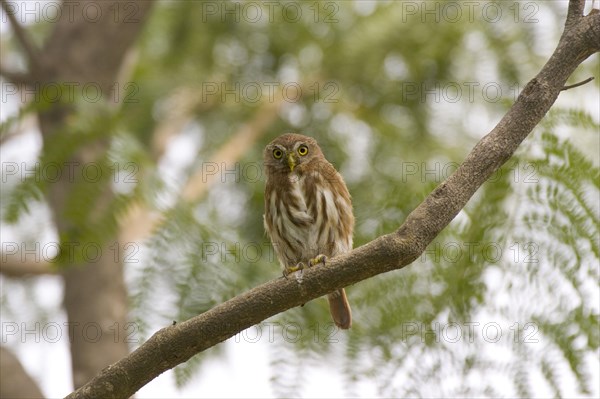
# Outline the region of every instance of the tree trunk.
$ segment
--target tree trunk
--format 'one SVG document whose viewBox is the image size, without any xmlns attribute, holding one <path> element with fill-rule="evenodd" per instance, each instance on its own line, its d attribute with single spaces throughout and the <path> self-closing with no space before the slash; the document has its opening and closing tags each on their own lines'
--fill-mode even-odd
<svg viewBox="0 0 600 399">
<path fill-rule="evenodd" d="M 31 60 L 33 79 L 42 86 L 50 84 L 67 84 L 74 89 L 75 103 L 90 100 L 78 90 L 85 86 L 99 88 L 106 99 L 111 98 L 115 87 L 122 89 L 125 83 L 117 80 L 127 50 L 136 40 L 151 7 L 152 1 L 98 1 L 87 0 L 69 4 L 73 12 L 62 12 L 38 60 Z M 113 237 L 103 237 L 102 242 L 92 243 L 94 248 L 100 248 L 98 258 L 95 251 L 80 263 L 71 252 L 62 256 L 64 271 L 63 275 L 65 284 L 64 305 L 67 313 L 74 387 L 80 387 L 105 367 L 128 354 L 128 346 L 126 341 L 127 315 L 127 293 L 124 281 L 122 261 L 116 232 Z M 114 198 L 110 183 L 101 187 L 101 194 L 93 199 L 92 212 L 86 216 L 86 226 L 77 226 L 69 216 L 68 200 L 76 184 L 80 183 L 86 166 L 100 161 L 110 145 L 109 138 L 103 138 L 77 149 L 69 161 L 69 169 L 62 170 L 59 181 L 50 184 L 47 197 L 61 241 L 65 236 L 75 240 L 63 244 L 63 248 L 81 249 L 90 242 L 79 242 L 77 233 L 97 221 Z M 74 113 L 72 104 L 55 104 L 48 110 L 39 114 L 40 125 L 46 149 L 60 133 L 69 132 L 70 116 Z M 82 11 L 87 7 L 99 10 L 92 20 L 89 12 Z"/>
</svg>

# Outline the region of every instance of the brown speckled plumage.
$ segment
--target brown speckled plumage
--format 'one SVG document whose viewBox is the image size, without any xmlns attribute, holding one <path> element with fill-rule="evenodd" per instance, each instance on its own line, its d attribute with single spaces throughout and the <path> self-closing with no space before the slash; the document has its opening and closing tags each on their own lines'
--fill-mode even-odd
<svg viewBox="0 0 600 399">
<path fill-rule="evenodd" d="M 280 136 L 271 142 L 265 149 L 263 157 L 267 178 L 265 193 L 265 208 L 264 223 L 282 267 L 287 270 L 301 262 L 305 264 L 319 255 L 331 257 L 351 250 L 354 220 L 350 195 L 341 176 L 325 158 L 316 141 L 312 138 L 302 135 L 289 133 Z M 345 291 L 342 289 L 328 295 L 331 313 L 334 321 L 338 327 L 346 329 L 351 327 L 351 313 Z"/>
</svg>

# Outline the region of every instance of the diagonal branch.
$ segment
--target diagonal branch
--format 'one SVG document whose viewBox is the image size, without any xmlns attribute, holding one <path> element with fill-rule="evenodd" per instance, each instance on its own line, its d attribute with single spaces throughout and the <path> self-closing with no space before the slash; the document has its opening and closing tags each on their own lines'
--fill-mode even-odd
<svg viewBox="0 0 600 399">
<path fill-rule="evenodd" d="M 17 39 L 27 54 L 27 58 L 31 69 L 30 71 L 34 74 L 41 69 L 41 57 L 39 48 L 35 45 L 26 31 L 21 24 L 17 20 L 16 15 L 16 9 L 12 8 L 10 4 L 5 0 L 0 0 L 0 3 L 9 20 Z"/>
<path fill-rule="evenodd" d="M 348 253 L 331 259 L 326 267 L 314 267 L 304 271 L 302 283 L 293 278 L 273 280 L 229 300 L 200 315 L 179 324 L 161 329 L 130 355 L 105 369 L 83 387 L 71 394 L 67 398 L 127 398 L 161 373 L 186 361 L 196 354 L 227 339 L 235 334 L 276 314 L 297 306 L 336 290 L 382 273 L 402 268 L 415 260 L 442 229 L 447 226 L 481 185 L 505 162 L 509 159 L 520 144 L 540 121 L 554 103 L 567 79 L 581 62 L 600 49 L 600 13 L 592 13 L 574 23 L 562 36 L 556 50 L 537 76 L 529 82 L 515 103 L 494 129 L 477 144 L 454 174 L 436 188 L 409 216 L 397 231 L 380 237 Z"/>
<path fill-rule="evenodd" d="M 582 18 L 583 18 L 583 12 L 585 4 L 585 0 L 570 0 L 569 2 L 567 15 L 565 23 L 565 32 L 568 30 Z"/>
</svg>

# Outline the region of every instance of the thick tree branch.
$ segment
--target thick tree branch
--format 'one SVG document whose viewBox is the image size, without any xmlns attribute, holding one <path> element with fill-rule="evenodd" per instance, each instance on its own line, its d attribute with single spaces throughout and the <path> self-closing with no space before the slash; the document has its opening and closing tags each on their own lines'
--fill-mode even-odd
<svg viewBox="0 0 600 399">
<path fill-rule="evenodd" d="M 269 317 L 338 289 L 358 282 L 382 273 L 402 268 L 416 259 L 441 230 L 447 226 L 481 185 L 511 156 L 519 145 L 540 121 L 557 98 L 568 77 L 581 62 L 600 49 L 600 13 L 592 13 L 573 22 L 562 36 L 556 50 L 538 75 L 528 83 L 513 106 L 493 130 L 478 143 L 454 174 L 436 188 L 408 217 L 404 223 L 396 232 L 382 236 L 346 254 L 330 259 L 326 267 L 315 267 L 304 271 L 302 284 L 294 278 L 273 280 L 227 301 L 200 315 L 179 324 L 161 329 L 133 353 L 107 368 L 84 386 L 69 396 L 69 398 L 126 398 L 165 371 L 187 360 L 198 353 Z M 571 3 L 569 14 L 576 15 L 581 8 L 581 2 Z"/>
<path fill-rule="evenodd" d="M 58 274 L 57 270 L 53 269 L 51 263 L 44 261 L 40 262 L 28 261 L 23 262 L 16 259 L 8 259 L 0 264 L 0 274 L 10 277 L 24 277 L 45 275 Z"/>
<path fill-rule="evenodd" d="M 583 12 L 585 4 L 585 0 L 570 0 L 568 7 L 567 17 L 565 23 L 565 32 L 567 31 L 583 17 Z"/>
</svg>

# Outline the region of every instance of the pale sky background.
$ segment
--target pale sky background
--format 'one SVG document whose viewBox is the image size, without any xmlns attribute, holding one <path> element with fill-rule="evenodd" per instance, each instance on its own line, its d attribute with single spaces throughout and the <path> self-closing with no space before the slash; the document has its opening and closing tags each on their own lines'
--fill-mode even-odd
<svg viewBox="0 0 600 399">
<path fill-rule="evenodd" d="M 67 321 L 64 312 L 59 311 L 62 299 L 62 280 L 58 277 L 47 276 L 34 279 L 33 292 L 22 290 L 9 293 L 15 302 L 23 301 L 23 311 L 18 319 L 2 318 L 2 343 L 15 352 L 28 372 L 38 381 L 43 392 L 48 397 L 62 397 L 72 391 L 71 370 L 68 349 L 67 329 L 62 325 Z M 205 361 L 193 381 L 180 390 L 175 387 L 172 371 L 168 371 L 144 387 L 135 395 L 139 398 L 244 397 L 274 397 L 269 379 L 271 375 L 269 363 L 269 340 L 265 329 L 257 343 L 243 338 L 238 342 L 233 338 L 223 344 L 224 350 L 222 358 Z M 332 357 L 326 364 L 317 368 L 312 365 L 305 370 L 304 380 L 312 382 L 304 388 L 303 397 L 344 397 L 344 382 L 340 373 L 331 370 L 341 368 L 342 357 Z M 0 162 L 26 162 L 31 165 L 36 159 L 41 147 L 41 140 L 33 122 L 20 137 L 12 139 L 0 148 Z M 599 96 L 582 97 L 576 89 L 561 94 L 559 102 L 590 111 L 592 115 L 598 115 Z M 180 170 L 193 161 L 195 144 L 178 141 L 177 146 L 177 157 L 171 157 L 166 169 Z M 36 311 L 30 304 L 30 295 L 40 298 L 49 314 L 59 314 L 59 319 L 40 323 L 38 331 L 32 324 Z M 20 240 L 20 232 L 15 227 L 1 224 L 1 243 Z M 14 102 L 4 102 L 4 87 L 2 85 L 1 122 L 15 114 L 19 106 Z M 44 332 L 47 323 L 63 327 L 61 339 L 45 339 Z M 48 211 L 38 210 L 35 215 L 25 219 L 27 223 L 41 223 L 46 226 L 50 225 Z M 373 397 L 378 395 L 375 383 L 360 383 L 358 393 L 363 397 Z M 56 242 L 57 238 L 49 228 L 41 232 L 41 243 Z M 594 145 L 580 147 L 598 163 L 597 137 Z M 535 390 L 540 396 L 551 395 L 541 375 Z M 600 371 L 596 358 L 589 362 L 596 380 L 594 386 L 598 387 Z M 539 28 L 543 30 L 545 24 L 556 22 L 541 16 Z M 574 390 L 574 382 L 565 378 L 566 392 Z M 3 15 L 0 33 L 5 34 L 8 29 Z M 489 315 L 480 315 L 479 321 L 483 324 L 489 319 Z M 489 355 L 502 356 L 491 345 Z M 5 290 L 5 279 L 0 276 L 0 289 Z M 247 337 L 255 337 L 256 329 L 247 332 Z M 54 330 L 46 329 L 46 333 L 54 335 Z M 548 43 L 553 49 L 556 43 Z M 11 334 L 15 325 L 18 330 Z M 599 396 L 600 392 L 596 391 L 593 396 Z M 154 330 L 164 326 L 154 326 Z"/>
</svg>

